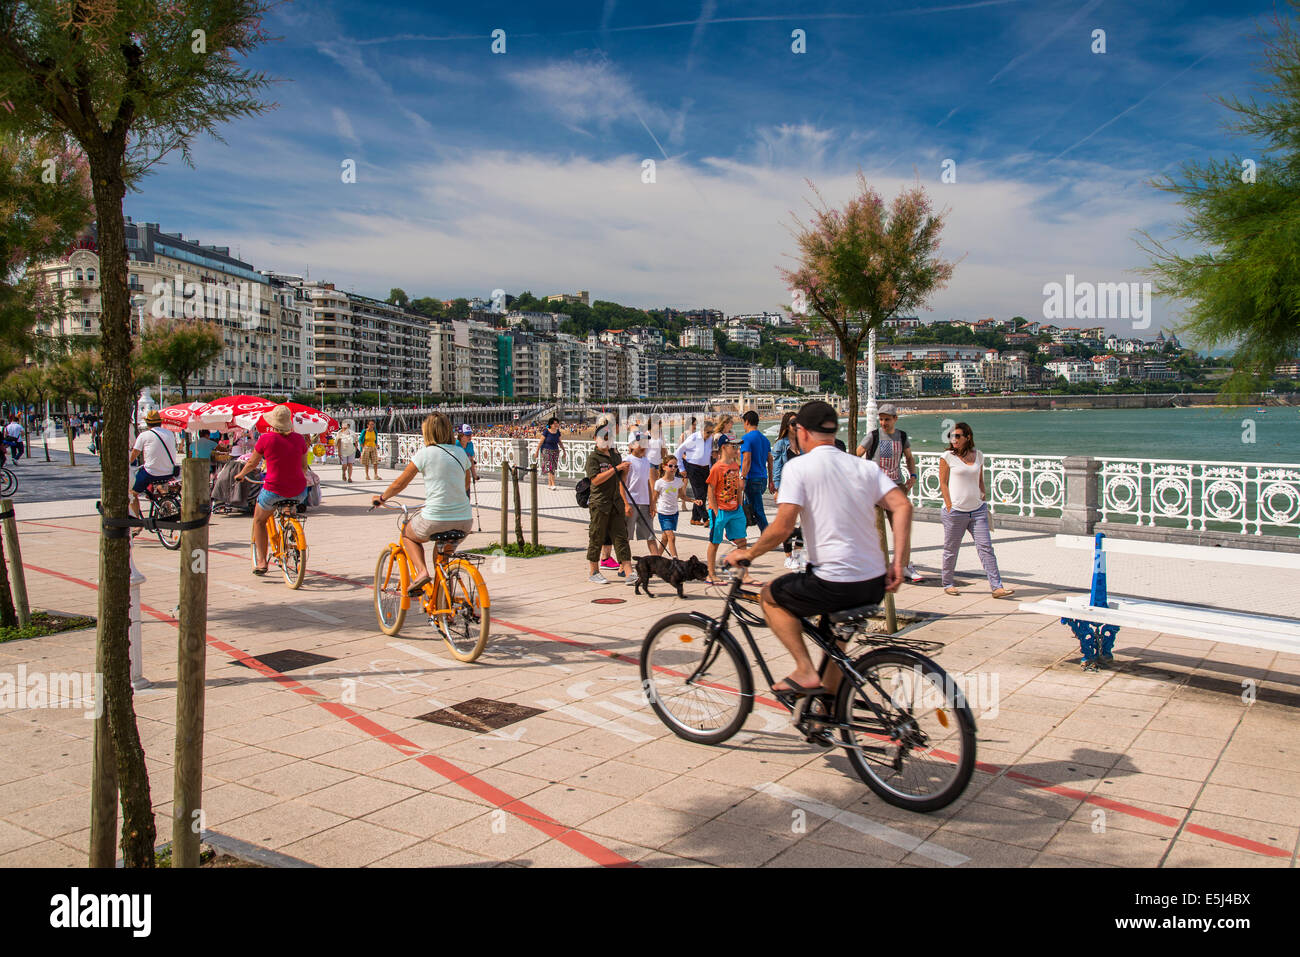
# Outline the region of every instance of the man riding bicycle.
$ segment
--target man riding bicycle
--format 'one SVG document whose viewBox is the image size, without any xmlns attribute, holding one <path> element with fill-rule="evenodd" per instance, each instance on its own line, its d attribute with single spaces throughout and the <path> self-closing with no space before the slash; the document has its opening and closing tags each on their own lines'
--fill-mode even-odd
<svg viewBox="0 0 1300 957">
<path fill-rule="evenodd" d="M 136 473 L 131 491 L 130 513 L 138 518 L 142 516 L 138 497 L 150 486 L 167 482 L 179 474 L 174 434 L 163 427 L 160 413 L 154 409 L 146 414 L 146 424 L 148 428 L 137 436 L 130 454 L 129 464 L 134 464 L 138 459 L 142 459 L 142 466 Z M 133 529 L 132 537 L 137 536 L 142 529 Z"/>
<path fill-rule="evenodd" d="M 799 619 L 880 602 L 886 592 L 896 592 L 903 579 L 902 555 L 907 554 L 912 508 L 904 492 L 873 462 L 842 453 L 834 446 L 839 417 L 826 402 L 814 401 L 801 406 L 793 424 L 802 453 L 784 465 L 777 515 L 751 549 L 737 549 L 725 557 L 729 565 L 751 560 L 781 545 L 800 524 L 809 562 L 805 571 L 783 575 L 762 588 L 761 603 L 767 624 L 794 659 L 795 671 L 772 687 L 774 691 L 813 695 L 832 693 L 836 689 L 824 687 L 806 647 Z M 890 510 L 896 556 L 887 570 L 874 518 L 877 504 Z M 839 672 L 832 670 L 827 679 L 836 684 Z"/>
</svg>

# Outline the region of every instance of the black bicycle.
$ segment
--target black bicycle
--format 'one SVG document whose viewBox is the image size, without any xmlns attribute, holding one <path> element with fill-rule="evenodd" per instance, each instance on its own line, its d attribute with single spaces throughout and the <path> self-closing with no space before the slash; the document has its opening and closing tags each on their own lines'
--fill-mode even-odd
<svg viewBox="0 0 1300 957">
<path fill-rule="evenodd" d="M 772 690 L 772 698 L 791 713 L 794 726 L 812 744 L 844 747 L 856 772 L 873 791 L 890 804 L 918 812 L 934 811 L 951 803 L 963 792 L 973 773 L 976 745 L 975 720 L 957 683 L 933 660 L 908 648 L 887 644 L 850 659 L 843 647 L 853 639 L 868 642 L 889 636 L 867 636 L 867 623 L 880 606 L 862 606 L 820 616 L 817 624 L 801 618 L 804 633 L 824 652 L 819 668 L 825 686 L 826 668 L 833 662 L 840 674 L 836 693 L 814 696 Z M 652 626 L 643 642 L 640 663 L 642 686 L 656 714 L 678 737 L 704 744 L 718 744 L 740 731 L 753 706 L 755 698 L 751 669 L 741 645 L 727 627 L 732 617 L 739 625 L 770 689 L 775 682 L 750 627 L 766 627 L 763 618 L 745 605 L 756 606 L 758 594 L 742 589 L 742 576 L 735 573 L 720 619 L 696 612 L 667 615 Z"/>
<path fill-rule="evenodd" d="M 179 478 L 170 478 L 148 485 L 143 494 L 150 502 L 150 518 L 158 520 L 177 522 L 181 521 L 181 482 Z M 176 528 L 155 527 L 155 531 L 161 544 L 169 550 L 177 550 L 180 546 L 181 531 Z"/>
</svg>

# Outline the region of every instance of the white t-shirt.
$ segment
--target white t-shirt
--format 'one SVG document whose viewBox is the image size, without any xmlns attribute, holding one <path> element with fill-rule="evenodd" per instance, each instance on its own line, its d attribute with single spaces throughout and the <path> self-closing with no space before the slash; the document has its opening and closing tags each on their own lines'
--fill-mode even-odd
<svg viewBox="0 0 1300 957">
<path fill-rule="evenodd" d="M 680 507 L 680 491 L 684 486 L 684 482 L 679 476 L 671 480 L 663 479 L 657 480 L 654 487 L 657 496 L 656 503 L 656 514 L 671 515 L 679 514 Z"/>
<path fill-rule="evenodd" d="M 19 422 L 10 422 L 5 428 L 5 434 L 9 437 L 16 440 L 21 441 L 25 434 L 25 429 Z"/>
<path fill-rule="evenodd" d="M 957 454 L 949 450 L 942 453 L 941 458 L 949 467 L 948 489 L 953 511 L 967 512 L 977 510 L 982 503 L 979 483 L 983 470 L 983 454 L 976 449 L 974 463 L 969 465 L 963 462 Z"/>
<path fill-rule="evenodd" d="M 175 439 L 173 433 L 159 426 L 155 426 L 140 433 L 133 444 L 133 449 L 143 451 L 143 468 L 150 476 L 171 476 L 177 463 Z"/>
<path fill-rule="evenodd" d="M 647 451 L 647 459 L 652 466 L 660 466 L 662 462 L 663 439 L 660 437 L 650 437 L 645 440 Z"/>
<path fill-rule="evenodd" d="M 783 468 L 779 503 L 801 506 L 800 523 L 809 561 L 817 578 L 836 582 L 861 582 L 882 576 L 887 571 L 875 523 L 875 504 L 897 486 L 875 463 L 841 452 L 833 445 L 822 445 L 792 459 Z"/>
<path fill-rule="evenodd" d="M 622 461 L 629 463 L 629 468 L 625 476 L 624 480 L 630 493 L 631 502 L 648 506 L 650 499 L 649 477 L 651 467 L 647 457 L 628 454 Z"/>
</svg>

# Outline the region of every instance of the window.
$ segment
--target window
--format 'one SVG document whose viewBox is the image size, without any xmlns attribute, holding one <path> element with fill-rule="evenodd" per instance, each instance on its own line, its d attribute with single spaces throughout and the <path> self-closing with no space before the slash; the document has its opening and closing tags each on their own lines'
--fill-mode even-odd
<svg viewBox="0 0 1300 957">
<path fill-rule="evenodd" d="M 87 280 L 92 282 L 95 281 L 95 270 L 92 268 L 88 268 L 86 275 Z"/>
<path fill-rule="evenodd" d="M 74 275 L 76 281 L 83 281 L 83 271 L 80 269 L 76 269 Z"/>
</svg>

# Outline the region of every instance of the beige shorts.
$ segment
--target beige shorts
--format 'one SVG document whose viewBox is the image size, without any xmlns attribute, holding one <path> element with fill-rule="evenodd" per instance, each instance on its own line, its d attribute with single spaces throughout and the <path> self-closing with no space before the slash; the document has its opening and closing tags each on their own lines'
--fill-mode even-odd
<svg viewBox="0 0 1300 957">
<path fill-rule="evenodd" d="M 378 466 L 378 454 L 377 447 L 373 446 L 364 446 L 361 451 L 360 461 L 363 466 Z"/>
<path fill-rule="evenodd" d="M 435 533 L 456 530 L 460 530 L 469 533 L 472 529 L 473 523 L 471 519 L 449 521 L 429 520 L 418 514 L 409 520 L 407 524 L 407 536 L 417 542 L 428 542 Z"/>
</svg>

